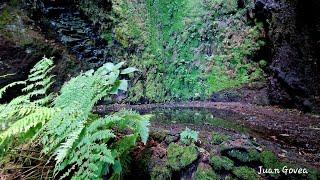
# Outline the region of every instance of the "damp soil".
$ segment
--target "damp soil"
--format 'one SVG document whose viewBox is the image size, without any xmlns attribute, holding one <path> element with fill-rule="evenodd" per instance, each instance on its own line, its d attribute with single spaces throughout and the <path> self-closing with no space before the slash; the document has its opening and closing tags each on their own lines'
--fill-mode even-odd
<svg viewBox="0 0 320 180">
<path fill-rule="evenodd" d="M 151 121 L 152 131 L 159 131 L 163 130 L 168 131 L 172 134 L 176 134 L 182 131 L 187 127 L 198 131 L 204 142 L 202 146 L 205 148 L 211 148 L 204 143 L 209 140 L 212 132 L 220 132 L 228 135 L 235 139 L 248 138 L 256 142 L 267 149 L 271 150 L 276 153 L 279 157 L 290 161 L 309 166 L 320 168 L 320 142 L 318 137 L 320 136 L 320 116 L 312 114 L 305 114 L 299 111 L 295 110 L 282 109 L 274 106 L 260 106 L 249 104 L 230 102 L 183 102 L 179 103 L 154 104 L 136 105 L 128 105 L 120 104 L 108 106 L 98 106 L 96 111 L 102 113 L 110 111 L 118 111 L 122 109 L 132 109 L 144 113 L 155 115 Z"/>
</svg>

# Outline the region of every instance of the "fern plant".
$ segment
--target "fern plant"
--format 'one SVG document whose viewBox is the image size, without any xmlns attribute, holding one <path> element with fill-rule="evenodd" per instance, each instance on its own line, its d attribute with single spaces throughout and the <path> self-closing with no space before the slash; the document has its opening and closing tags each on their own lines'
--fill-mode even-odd
<svg viewBox="0 0 320 180">
<path fill-rule="evenodd" d="M 130 151 L 135 145 L 139 136 L 145 144 L 148 136 L 149 115 L 142 116 L 130 111 L 126 111 L 107 116 L 104 118 L 96 119 L 82 130 L 81 134 L 77 138 L 77 139 L 62 162 L 56 165 L 55 170 L 58 171 L 64 170 L 65 172 L 60 178 L 68 177 L 73 168 L 77 166 L 77 170 L 72 177 L 72 179 L 93 179 L 100 178 L 109 172 L 109 168 L 112 167 L 113 173 L 110 179 L 118 179 L 121 175 L 123 167 L 128 159 Z M 124 134 L 123 130 L 129 130 L 133 133 L 128 134 Z M 66 170 L 67 165 L 70 167 Z M 118 139 L 120 135 L 122 139 Z"/>
<path fill-rule="evenodd" d="M 50 107 L 50 103 L 51 103 L 53 99 L 53 93 L 48 93 L 50 88 L 53 83 L 53 76 L 49 75 L 53 67 L 53 60 L 45 57 L 35 65 L 30 71 L 28 78 L 24 81 L 20 81 L 12 83 L 0 89 L 0 97 L 1 99 L 8 89 L 17 85 L 26 85 L 22 90 L 23 94 L 15 98 L 8 103 L 0 105 L 0 122 L 1 126 L 0 133 L 0 155 L 4 155 L 4 153 L 8 150 L 9 146 L 13 143 L 12 138 L 18 135 L 27 134 L 31 129 L 40 127 L 42 125 L 50 119 L 56 111 L 56 109 Z M 26 139 L 22 138 L 22 142 Z M 26 137 L 31 137 L 29 136 L 23 136 Z"/>
<path fill-rule="evenodd" d="M 93 70 L 88 71 L 72 79 L 62 87 L 61 93 L 54 101 L 54 108 L 60 109 L 45 126 L 41 131 L 42 143 L 44 148 L 43 152 L 47 154 L 52 154 L 56 162 L 54 171 L 56 177 L 58 176 L 62 179 L 67 177 L 70 178 L 71 171 L 74 179 L 95 179 L 101 177 L 112 167 L 113 173 L 112 178 L 120 177 L 123 167 L 130 149 L 134 146 L 139 136 L 143 142 L 146 143 L 148 135 L 149 116 L 141 116 L 133 112 L 126 111 L 100 118 L 92 112 L 94 105 L 103 98 L 111 94 L 115 94 L 120 90 L 126 91 L 128 86 L 127 80 L 119 80 L 120 74 L 128 74 L 134 72 L 135 68 L 120 69 L 123 63 L 115 64 L 107 63 L 95 71 Z M 124 133 L 124 130 L 131 133 Z M 120 134 L 122 138 L 119 138 Z"/>
<path fill-rule="evenodd" d="M 197 141 L 198 139 L 198 132 L 190 129 L 188 128 L 185 129 L 185 130 L 181 132 L 180 136 L 181 138 L 181 142 L 184 144 L 189 145 Z"/>
</svg>

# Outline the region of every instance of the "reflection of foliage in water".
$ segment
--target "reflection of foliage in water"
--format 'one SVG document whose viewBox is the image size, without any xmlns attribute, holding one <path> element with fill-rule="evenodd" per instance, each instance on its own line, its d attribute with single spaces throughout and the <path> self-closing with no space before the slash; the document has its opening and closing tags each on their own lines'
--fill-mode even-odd
<svg viewBox="0 0 320 180">
<path fill-rule="evenodd" d="M 249 130 L 242 125 L 235 122 L 229 121 L 231 120 L 223 119 L 218 117 L 213 113 L 208 110 L 184 109 L 157 109 L 152 111 L 152 114 L 154 114 L 154 116 L 151 121 L 152 122 L 167 124 L 177 123 L 182 124 L 203 125 L 208 125 L 208 124 L 214 127 L 229 129 L 234 130 L 241 132 L 246 132 Z"/>
</svg>

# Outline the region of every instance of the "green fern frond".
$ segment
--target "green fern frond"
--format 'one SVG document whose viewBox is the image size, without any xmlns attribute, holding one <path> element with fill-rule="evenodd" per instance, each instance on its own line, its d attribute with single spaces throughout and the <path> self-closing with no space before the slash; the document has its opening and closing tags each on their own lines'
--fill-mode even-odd
<svg viewBox="0 0 320 180">
<path fill-rule="evenodd" d="M 60 95 L 55 100 L 52 105 L 59 110 L 43 128 L 41 131 L 42 141 L 44 147 L 43 152 L 54 156 L 56 163 L 54 173 L 56 176 L 60 172 L 66 172 L 59 178 L 69 178 L 70 174 L 73 174 L 72 179 L 96 179 L 101 177 L 109 167 L 113 167 L 115 174 L 120 174 L 120 169 L 125 165 L 121 163 L 129 159 L 128 155 L 130 151 L 135 145 L 139 136 L 145 144 L 148 137 L 149 115 L 142 116 L 132 111 L 120 112 L 100 118 L 92 113 L 93 106 L 101 99 L 119 90 L 126 90 L 127 85 L 127 81 L 119 79 L 120 73 L 129 73 L 133 70 L 120 71 L 123 62 L 116 65 L 111 63 L 107 63 L 95 71 L 91 70 L 81 74 L 73 78 L 62 87 Z M 130 129 L 133 134 L 125 134 L 125 129 Z M 120 139 L 116 138 L 117 133 L 123 133 Z M 116 172 L 115 167 L 121 167 Z"/>
<path fill-rule="evenodd" d="M 12 139 L 12 137 L 18 136 L 21 134 L 30 134 L 29 130 L 44 124 L 52 118 L 58 110 L 57 108 L 52 108 L 49 106 L 52 101 L 54 96 L 49 93 L 49 96 L 45 96 L 47 92 L 53 83 L 53 76 L 50 76 L 49 74 L 54 66 L 52 59 L 44 58 L 40 61 L 30 70 L 30 74 L 27 80 L 15 82 L 8 85 L 4 87 L 0 90 L 0 98 L 2 97 L 8 88 L 18 85 L 26 85 L 22 90 L 23 94 L 13 99 L 8 103 L 0 106 L 0 121 L 2 130 L 0 134 L 0 146 L 4 146 L 9 147 L 13 143 L 8 139 Z"/>
<path fill-rule="evenodd" d="M 60 146 L 56 151 L 55 155 L 56 155 L 55 159 L 57 164 L 61 163 L 65 158 L 67 155 L 69 151 L 73 146 L 74 144 L 77 140 L 84 127 L 84 125 L 82 121 L 80 121 L 78 126 L 76 130 L 70 133 L 66 139 L 67 140 L 60 145 Z"/>
<path fill-rule="evenodd" d="M 27 131 L 33 127 L 37 126 L 38 124 L 42 124 L 42 125 L 50 119 L 56 112 L 54 109 L 50 108 L 43 107 L 39 107 L 32 113 L 31 114 L 27 113 L 30 109 L 25 109 L 25 112 L 21 112 L 21 116 L 23 114 L 28 114 L 30 115 L 27 115 L 15 122 L 7 129 L 2 133 L 0 134 L 0 138 L 2 141 L 13 136 L 23 133 Z"/>
<path fill-rule="evenodd" d="M 15 86 L 20 85 L 24 85 L 27 83 L 24 81 L 16 81 L 18 82 L 11 83 L 7 85 L 0 89 L 0 100 L 6 92 L 7 90 L 8 89 Z"/>
</svg>

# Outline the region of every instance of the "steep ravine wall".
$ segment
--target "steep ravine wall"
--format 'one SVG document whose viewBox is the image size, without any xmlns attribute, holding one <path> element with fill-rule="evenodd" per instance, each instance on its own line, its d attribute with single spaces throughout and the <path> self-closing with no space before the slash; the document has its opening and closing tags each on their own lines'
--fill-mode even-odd
<svg viewBox="0 0 320 180">
<path fill-rule="evenodd" d="M 255 19 L 264 22 L 265 36 L 268 42 L 261 51 L 253 55 L 256 61 L 263 59 L 268 61 L 268 66 L 264 69 L 267 75 L 269 103 L 289 107 L 296 107 L 306 110 L 319 111 L 320 79 L 319 67 L 320 37 L 320 18 L 319 14 L 320 2 L 313 0 L 306 1 L 300 0 L 261 0 L 243 1 L 239 0 L 237 5 L 240 12 L 242 2 L 255 2 L 252 12 L 248 11 L 244 22 L 252 23 Z M 151 29 L 153 20 L 146 18 L 145 8 L 145 1 L 110 0 L 99 1 L 81 0 L 85 2 L 92 2 L 102 10 L 96 12 L 102 16 L 95 16 L 94 11 L 89 15 L 97 20 L 94 24 L 100 25 L 104 23 L 109 24 L 110 18 L 116 18 L 112 27 L 108 25 L 106 31 L 102 33 L 106 40 L 112 42 L 111 48 L 115 59 L 127 61 L 130 65 L 139 67 L 142 71 L 134 82 L 136 83 L 131 92 L 135 94 L 132 99 L 136 102 L 149 102 L 171 100 L 174 96 L 179 97 L 184 96 L 183 100 L 196 99 L 199 93 L 193 92 L 195 88 L 189 89 L 184 88 L 185 82 L 179 84 L 173 90 L 165 86 L 180 83 L 177 76 L 173 76 L 165 81 L 163 72 L 158 70 L 162 68 L 166 75 L 175 75 L 177 71 L 181 77 L 187 77 L 189 71 L 182 70 L 195 67 L 203 67 L 201 77 L 202 81 L 195 80 L 196 84 L 202 83 L 198 89 L 204 89 L 201 85 L 213 85 L 205 80 L 205 76 L 219 77 L 212 68 L 215 64 L 213 59 L 204 63 L 200 61 L 185 62 L 185 58 L 179 59 L 179 54 L 174 54 L 174 58 L 168 58 L 164 56 L 167 60 L 163 61 L 153 51 L 155 41 L 163 41 L 156 46 L 166 53 L 172 47 L 173 52 L 179 52 L 175 50 L 181 46 L 179 38 L 171 42 L 165 39 L 161 39 L 153 35 L 166 34 L 165 23 L 169 23 L 165 16 L 161 17 L 164 22 L 157 22 L 158 27 Z M 197 29 L 193 29 L 186 26 L 179 27 L 185 37 L 193 35 L 206 43 L 194 43 L 199 46 L 196 50 L 202 49 L 205 55 L 215 56 L 220 53 L 215 49 L 218 43 L 209 43 L 218 39 L 219 32 L 212 31 L 210 22 L 215 21 L 219 26 L 232 21 L 227 18 L 214 19 L 210 18 L 224 12 L 209 11 L 218 7 L 206 6 L 204 17 L 200 12 L 199 20 L 208 20 Z M 48 0 L 33 0 L 33 6 L 40 8 L 43 4 L 61 6 L 80 3 L 76 0 L 65 1 L 59 0 L 54 1 Z M 175 8 L 168 5 L 169 9 L 152 8 L 155 11 L 146 11 L 150 14 L 159 13 L 165 10 L 171 11 Z M 230 31 L 231 43 L 238 38 L 233 34 L 242 34 L 242 30 L 234 32 Z M 185 22 L 197 25 L 198 24 L 185 17 Z M 246 62 L 253 60 L 251 55 L 244 58 Z M 231 76 L 237 73 L 236 71 L 227 71 Z M 198 37 L 197 31 L 206 30 Z M 128 13 L 140 12 L 129 16 Z M 192 82 L 186 87 L 193 87 Z M 117 11 L 113 11 L 113 7 L 117 7 Z M 182 54 L 188 58 L 190 54 Z M 163 82 L 173 82 L 167 85 Z M 197 75 L 191 78 L 198 79 Z M 179 37 L 177 33 L 172 35 Z M 174 70 L 172 73 L 168 67 Z M 226 82 L 232 82 L 228 78 Z M 170 28 L 168 32 L 172 34 Z M 190 42 L 187 38 L 185 42 Z M 213 78 L 213 83 L 217 80 Z M 179 91 L 184 89 L 185 92 Z"/>
<path fill-rule="evenodd" d="M 320 2 L 316 0 L 305 1 L 303 0 L 284 0 L 280 1 L 266 0 L 256 1 L 256 7 L 258 18 L 265 22 L 265 26 L 268 33 L 270 54 L 267 56 L 270 64 L 269 69 L 269 98 L 271 103 L 283 105 L 289 107 L 297 107 L 309 111 L 319 111 L 320 79 L 320 68 L 319 64 L 320 46 Z"/>
</svg>

